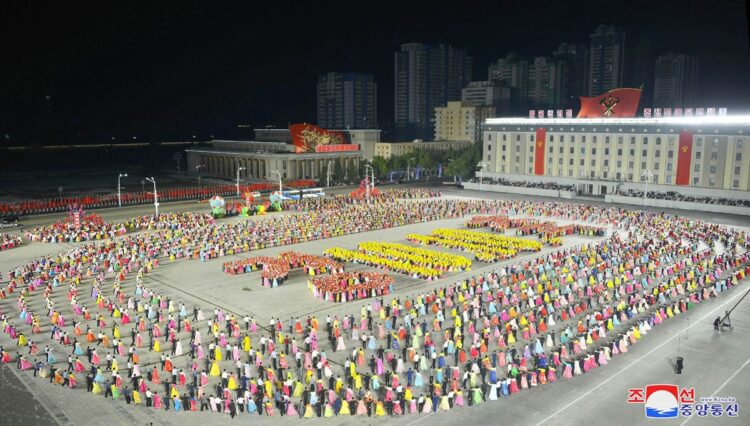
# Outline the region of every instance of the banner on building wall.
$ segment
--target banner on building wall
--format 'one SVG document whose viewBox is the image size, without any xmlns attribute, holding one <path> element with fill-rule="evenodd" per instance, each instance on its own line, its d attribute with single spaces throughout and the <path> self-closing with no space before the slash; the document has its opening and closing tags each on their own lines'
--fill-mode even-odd
<svg viewBox="0 0 750 426">
<path fill-rule="evenodd" d="M 635 117 L 640 100 L 641 94 L 641 89 L 631 88 L 614 89 L 595 97 L 580 97 L 581 107 L 577 118 L 592 118 L 611 117 L 616 118 L 631 117 Z"/>
<path fill-rule="evenodd" d="M 319 145 L 315 146 L 315 152 L 321 153 L 322 152 L 342 152 L 359 151 L 360 148 L 358 144 L 339 144 L 335 145 Z"/>
<path fill-rule="evenodd" d="M 680 185 L 690 185 L 690 180 L 691 166 L 692 152 L 693 136 L 692 132 L 682 131 L 679 135 L 677 171 L 675 184 Z"/>
<path fill-rule="evenodd" d="M 707 109 L 706 115 L 711 116 L 715 116 L 716 114 L 716 108 L 712 107 L 708 108 Z"/>
<path fill-rule="evenodd" d="M 718 109 L 718 115 L 721 116 L 726 116 L 728 111 L 727 112 L 727 108 L 722 107 Z"/>
<path fill-rule="evenodd" d="M 538 110 L 537 113 L 537 118 L 544 118 L 544 110 Z"/>
<path fill-rule="evenodd" d="M 552 110 L 547 110 L 547 118 L 554 118 L 554 111 Z"/>
<path fill-rule="evenodd" d="M 684 115 L 687 116 L 693 116 L 693 108 L 685 108 L 684 111 Z"/>
<path fill-rule="evenodd" d="M 644 108 L 643 111 L 643 117 L 648 118 L 650 118 L 652 115 L 652 109 L 650 108 Z"/>
<path fill-rule="evenodd" d="M 661 117 L 662 115 L 662 109 L 660 108 L 654 108 L 654 117 Z"/>
<path fill-rule="evenodd" d="M 556 118 L 563 118 L 563 110 L 561 109 L 557 109 L 556 112 Z"/>
<path fill-rule="evenodd" d="M 704 114 L 704 108 L 696 108 L 696 116 L 703 116 Z"/>
<path fill-rule="evenodd" d="M 663 113 L 664 116 L 667 117 L 671 117 L 672 115 L 672 109 L 670 108 L 664 108 Z"/>
<path fill-rule="evenodd" d="M 573 110 L 571 109 L 566 109 L 565 112 L 565 117 L 568 118 L 573 118 Z"/>
<path fill-rule="evenodd" d="M 538 128 L 536 131 L 535 143 L 536 147 L 535 152 L 535 164 L 534 171 L 535 175 L 544 175 L 545 160 L 546 128 Z"/>
<path fill-rule="evenodd" d="M 535 110 L 529 110 L 529 118 L 535 118 Z"/>
<path fill-rule="evenodd" d="M 674 111 L 674 116 L 679 117 L 681 117 L 683 114 L 683 109 L 681 108 L 675 108 Z"/>
<path fill-rule="evenodd" d="M 348 143 L 347 137 L 343 132 L 337 131 L 330 131 L 314 125 L 306 124 L 294 124 L 289 126 L 293 144 L 294 144 L 296 153 L 309 152 L 317 152 L 317 147 L 321 145 L 342 145 Z"/>
</svg>

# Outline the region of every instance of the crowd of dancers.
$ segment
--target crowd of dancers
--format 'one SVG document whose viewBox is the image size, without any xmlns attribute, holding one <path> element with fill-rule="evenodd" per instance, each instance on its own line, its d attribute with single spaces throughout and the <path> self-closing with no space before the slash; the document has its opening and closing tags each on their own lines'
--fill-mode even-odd
<svg viewBox="0 0 750 426">
<path fill-rule="evenodd" d="M 33 260 L 9 272 L 0 293 L 0 361 L 56 384 L 108 397 L 153 409 L 294 417 L 391 416 L 451 410 L 486 403 L 583 375 L 625 352 L 658 325 L 741 283 L 750 271 L 747 234 L 736 229 L 668 215 L 561 203 L 520 201 L 438 200 L 404 202 L 385 201 L 368 205 L 328 200 L 299 214 L 249 221 L 240 225 L 202 224 L 198 216 L 165 229 L 83 244 L 70 251 Z M 163 264 L 187 259 L 207 261 L 223 254 L 451 217 L 456 218 L 471 214 L 515 215 L 581 221 L 615 229 L 608 238 L 558 250 L 413 294 L 393 295 L 393 289 L 363 303 L 338 304 L 334 315 L 262 319 L 213 307 L 206 312 L 180 291 L 161 287 L 148 276 Z M 338 283 L 342 289 L 369 281 L 366 275 L 356 275 Z M 324 297 L 330 289 L 314 285 L 310 284 Z"/>
</svg>

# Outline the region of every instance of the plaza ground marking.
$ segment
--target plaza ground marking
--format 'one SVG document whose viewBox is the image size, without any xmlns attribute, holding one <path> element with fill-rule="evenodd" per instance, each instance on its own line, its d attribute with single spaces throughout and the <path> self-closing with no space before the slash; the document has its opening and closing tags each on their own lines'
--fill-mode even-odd
<svg viewBox="0 0 750 426">
<path fill-rule="evenodd" d="M 733 301 L 744 294 L 744 292 L 739 292 L 733 297 L 725 301 L 704 316 L 698 321 L 686 327 L 676 334 L 648 352 L 632 362 L 628 365 L 580 396 L 558 410 L 535 425 L 538 426 L 548 421 L 573 405 L 611 380 L 618 376 L 623 372 L 639 362 L 654 352 L 681 335 L 681 333 L 701 323 L 719 309 L 728 303 Z"/>
<path fill-rule="evenodd" d="M 750 358 L 748 358 L 748 360 L 729 377 L 709 398 L 713 398 L 714 397 L 745 367 L 749 364 L 750 364 Z M 681 426 L 686 424 L 689 420 L 693 418 L 694 417 L 687 417 L 681 424 Z"/>
</svg>

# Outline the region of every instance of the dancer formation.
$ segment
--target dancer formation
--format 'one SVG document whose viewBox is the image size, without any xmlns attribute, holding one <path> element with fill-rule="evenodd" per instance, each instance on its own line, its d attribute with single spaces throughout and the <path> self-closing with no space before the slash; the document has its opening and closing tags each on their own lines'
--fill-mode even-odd
<svg viewBox="0 0 750 426">
<path fill-rule="evenodd" d="M 300 213 L 234 224 L 208 222 L 200 216 L 166 219 L 163 228 L 88 243 L 57 256 L 43 257 L 11 270 L 0 292 L 1 361 L 57 384 L 153 409 L 181 411 L 206 410 L 229 415 L 327 417 L 338 415 L 381 416 L 427 413 L 483 404 L 586 374 L 624 353 L 658 325 L 741 283 L 750 270 L 748 235 L 739 230 L 674 216 L 560 203 L 431 199 L 402 201 L 385 196 L 369 204 L 340 197 L 293 204 Z M 308 286 L 315 297 L 338 303 L 338 315 L 261 319 L 212 307 L 198 307 L 178 291 L 159 287 L 148 275 L 166 262 L 204 261 L 231 254 L 352 233 L 477 214 L 508 217 L 522 215 L 533 220 L 557 219 L 586 224 L 556 232 L 580 234 L 598 238 L 570 248 L 542 248 L 543 242 L 477 231 L 440 229 L 428 236 L 411 235 L 410 241 L 443 247 L 442 252 L 401 244 L 365 242 L 357 250 L 331 249 L 323 259 L 289 251 L 276 258 L 224 263 L 226 273 L 248 273 L 274 262 L 290 269 L 308 267 Z M 390 273 L 402 273 L 423 278 L 437 278 L 449 271 L 462 271 L 468 276 L 411 294 L 398 295 Z M 480 273 L 468 274 L 472 262 L 452 250 L 472 252 L 478 260 L 494 262 L 528 250 L 525 259 Z M 344 270 L 344 261 L 389 269 L 388 273 Z M 511 228 L 550 231 L 550 226 L 529 222 Z M 477 221 L 469 224 L 476 229 L 490 225 Z"/>
</svg>

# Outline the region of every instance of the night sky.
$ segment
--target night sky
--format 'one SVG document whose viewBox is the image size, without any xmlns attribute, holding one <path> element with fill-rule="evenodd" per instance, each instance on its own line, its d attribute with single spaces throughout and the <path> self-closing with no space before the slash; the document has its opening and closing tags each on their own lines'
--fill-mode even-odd
<svg viewBox="0 0 750 426">
<path fill-rule="evenodd" d="M 335 2 L 234 2 L 124 1 L 114 5 L 73 9 L 70 1 L 52 8 L 28 7 L 2 11 L 4 61 L 0 67 L 0 143 L 8 145 L 105 142 L 115 140 L 185 140 L 196 134 L 198 138 L 251 136 L 237 124 L 257 127 L 315 120 L 316 84 L 318 75 L 327 71 L 372 72 L 378 85 L 379 119 L 381 127 L 389 128 L 393 118 L 393 54 L 403 42 L 447 43 L 466 49 L 475 61 L 473 80 L 486 79 L 488 63 L 513 51 L 527 55 L 548 56 L 564 41 L 586 43 L 598 24 L 616 24 L 648 36 L 656 54 L 670 50 L 697 55 L 701 61 L 699 94 L 707 106 L 729 106 L 731 111 L 750 110 L 750 55 L 746 1 L 535 1 L 458 2 L 443 10 L 438 2 Z"/>
</svg>

